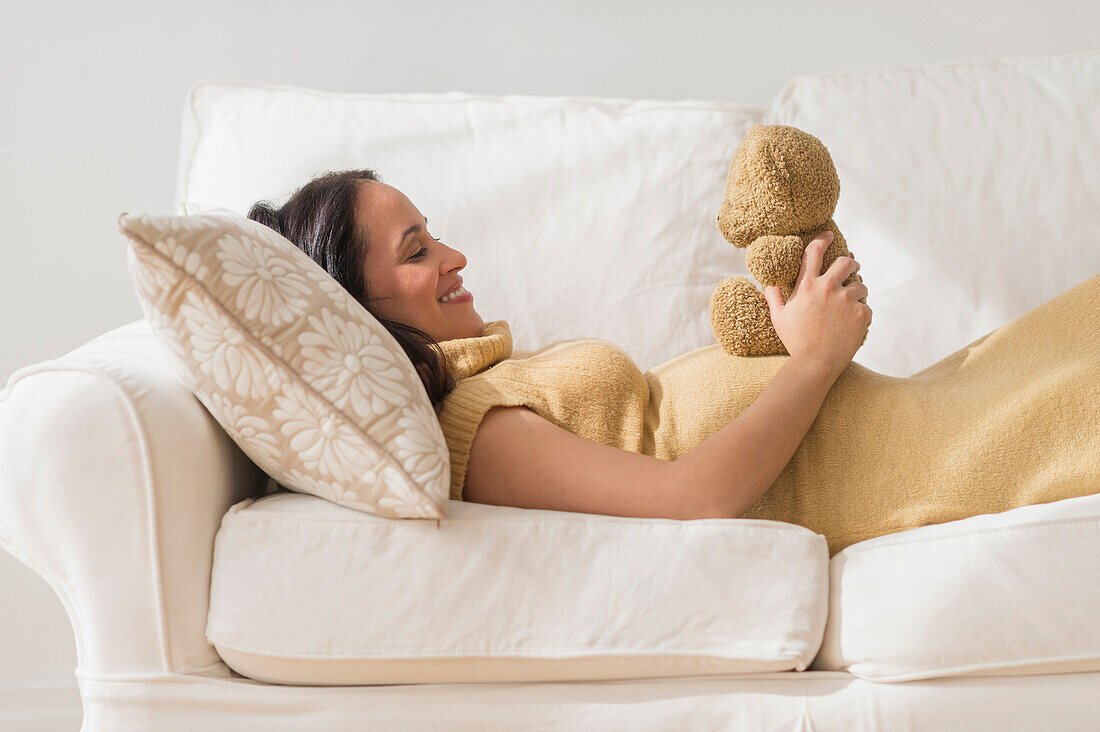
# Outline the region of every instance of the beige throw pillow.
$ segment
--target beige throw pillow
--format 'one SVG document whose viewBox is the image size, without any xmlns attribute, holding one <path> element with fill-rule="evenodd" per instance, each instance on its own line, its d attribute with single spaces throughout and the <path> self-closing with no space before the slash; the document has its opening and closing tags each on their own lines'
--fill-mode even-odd
<svg viewBox="0 0 1100 732">
<path fill-rule="evenodd" d="M 334 279 L 300 249 L 270 228 L 227 210 L 185 216 L 121 214 L 118 225 L 129 240 L 127 264 L 143 313 L 157 336 L 178 359 L 195 395 L 237 444 L 266 473 L 283 486 L 365 512 L 393 518 L 439 518 L 445 515 L 450 476 L 447 445 L 426 391 L 408 356 L 388 331 Z"/>
</svg>

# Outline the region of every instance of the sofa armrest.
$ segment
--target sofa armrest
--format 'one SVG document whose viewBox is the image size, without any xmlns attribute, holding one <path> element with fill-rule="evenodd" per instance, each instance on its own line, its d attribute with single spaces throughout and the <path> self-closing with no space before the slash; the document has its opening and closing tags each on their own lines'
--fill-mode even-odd
<svg viewBox="0 0 1100 732">
<path fill-rule="evenodd" d="M 45 579 L 58 594 L 75 629 L 79 678 L 115 678 L 217 670 L 221 660 L 204 638 L 214 536 L 228 507 L 261 490 L 267 478 L 236 446 L 193 395 L 144 321 L 137 321 L 104 334 L 64 356 L 17 370 L 0 396 L 0 545 Z"/>
</svg>

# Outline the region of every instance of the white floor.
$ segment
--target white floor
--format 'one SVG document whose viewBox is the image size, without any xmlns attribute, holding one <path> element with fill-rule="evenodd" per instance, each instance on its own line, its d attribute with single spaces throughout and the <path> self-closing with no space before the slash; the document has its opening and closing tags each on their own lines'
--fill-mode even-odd
<svg viewBox="0 0 1100 732">
<path fill-rule="evenodd" d="M 80 729 L 82 717 L 82 708 L 78 686 L 75 678 L 70 681 L 23 683 L 0 683 L 0 732 L 74 732 Z"/>
</svg>

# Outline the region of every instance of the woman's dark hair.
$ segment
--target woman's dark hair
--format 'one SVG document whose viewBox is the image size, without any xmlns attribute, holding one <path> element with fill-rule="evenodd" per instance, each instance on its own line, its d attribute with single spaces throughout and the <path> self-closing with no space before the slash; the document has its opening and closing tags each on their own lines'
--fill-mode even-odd
<svg viewBox="0 0 1100 732">
<path fill-rule="evenodd" d="M 366 233 L 357 225 L 356 212 L 357 193 L 362 181 L 381 181 L 379 174 L 370 169 L 329 172 L 316 177 L 293 193 L 282 206 L 277 208 L 267 201 L 256 202 L 248 212 L 247 217 L 273 229 L 293 243 L 322 267 L 381 323 L 403 348 L 418 372 L 433 406 L 437 407 L 454 387 L 454 380 L 446 368 L 446 357 L 436 340 L 420 329 L 384 318 L 369 305 L 368 284 L 363 275 L 363 263 L 369 243 Z"/>
</svg>

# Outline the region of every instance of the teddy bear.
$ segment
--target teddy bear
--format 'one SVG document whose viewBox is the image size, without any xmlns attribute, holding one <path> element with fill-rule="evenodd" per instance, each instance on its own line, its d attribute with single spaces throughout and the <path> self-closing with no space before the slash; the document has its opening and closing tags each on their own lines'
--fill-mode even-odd
<svg viewBox="0 0 1100 732">
<path fill-rule="evenodd" d="M 822 231 L 831 230 L 835 236 L 823 257 L 822 274 L 839 257 L 849 255 L 845 239 L 832 218 L 839 196 L 839 178 L 828 150 L 818 138 L 793 126 L 756 124 L 750 128 L 734 152 L 728 171 L 724 197 L 717 216 L 717 227 L 725 239 L 738 248 L 745 249 L 747 269 L 763 287 L 779 286 L 785 303 L 794 289 L 806 246 Z M 718 343 L 732 356 L 790 355 L 774 330 L 765 296 L 745 276 L 722 279 L 709 299 L 711 325 Z M 843 284 L 859 280 L 854 272 Z"/>
</svg>

